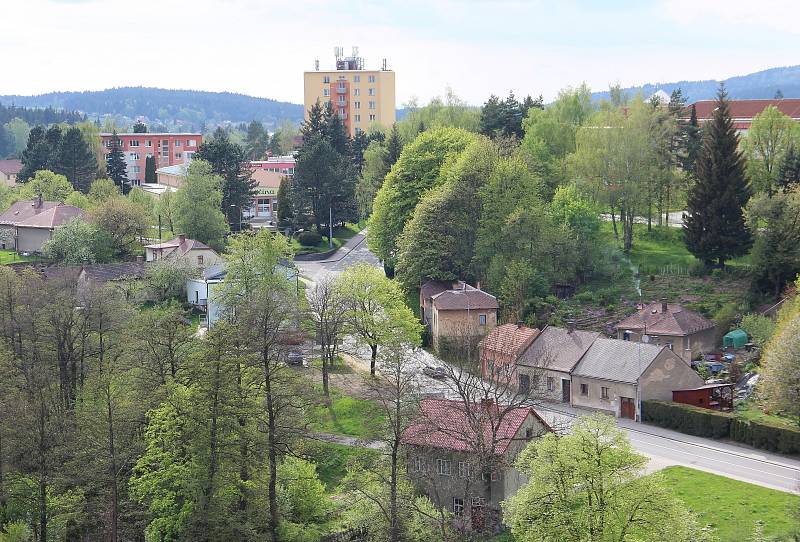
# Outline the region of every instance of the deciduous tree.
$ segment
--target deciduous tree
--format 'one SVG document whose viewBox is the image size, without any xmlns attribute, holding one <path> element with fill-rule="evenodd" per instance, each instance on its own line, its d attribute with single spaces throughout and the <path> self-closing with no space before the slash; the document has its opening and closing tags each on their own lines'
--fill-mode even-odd
<svg viewBox="0 0 800 542">
<path fill-rule="evenodd" d="M 224 196 L 221 189 L 224 181 L 220 175 L 214 173 L 211 165 L 203 160 L 196 159 L 190 164 L 183 184 L 174 195 L 173 210 L 174 228 L 188 237 L 200 241 L 218 249 L 222 246 L 223 237 L 226 231 L 225 218 L 220 208 Z"/>
</svg>

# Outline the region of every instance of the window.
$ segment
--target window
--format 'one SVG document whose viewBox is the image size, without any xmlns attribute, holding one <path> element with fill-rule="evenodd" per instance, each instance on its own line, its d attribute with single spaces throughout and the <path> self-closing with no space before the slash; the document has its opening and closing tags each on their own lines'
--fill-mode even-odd
<svg viewBox="0 0 800 542">
<path fill-rule="evenodd" d="M 132 147 L 139 147 L 139 140 L 130 140 L 129 142 L 129 146 Z"/>
<path fill-rule="evenodd" d="M 354 117 L 355 122 L 359 122 L 361 121 L 361 117 L 360 114 L 355 114 Z"/>
<path fill-rule="evenodd" d="M 187 151 L 186 156 L 187 161 L 191 161 L 192 160 L 195 153 L 193 152 L 188 152 Z"/>
<path fill-rule="evenodd" d="M 462 461 L 458 463 L 458 476 L 461 478 L 471 478 L 471 464 Z"/>
<path fill-rule="evenodd" d="M 353 77 L 353 81 L 356 82 L 360 82 L 360 75 L 354 75 Z"/>
<path fill-rule="evenodd" d="M 371 96 L 375 96 L 376 94 L 375 89 L 373 88 L 369 88 L 368 91 L 368 95 Z"/>
<path fill-rule="evenodd" d="M 529 392 L 530 388 L 530 375 L 519 375 L 519 390 L 521 394 L 525 394 Z"/>
<path fill-rule="evenodd" d="M 582 396 L 588 396 L 588 384 L 580 384 L 580 392 Z"/>
<path fill-rule="evenodd" d="M 531 428 L 526 428 L 525 433 L 525 437 L 528 441 L 529 440 L 533 438 L 533 429 Z"/>
<path fill-rule="evenodd" d="M 140 155 L 137 153 L 130 153 L 129 155 L 131 160 L 138 160 L 140 159 Z"/>
<path fill-rule="evenodd" d="M 368 104 L 368 108 L 373 110 L 376 109 L 376 102 L 374 101 L 369 101 Z"/>
<path fill-rule="evenodd" d="M 162 140 L 161 142 L 161 146 L 164 147 L 168 147 L 169 145 L 169 141 L 167 140 Z"/>
<path fill-rule="evenodd" d="M 198 255 L 197 258 L 197 264 L 199 265 L 203 265 L 204 261 L 204 256 L 202 255 Z"/>
<path fill-rule="evenodd" d="M 601 398 L 604 399 L 608 399 L 609 397 L 609 388 L 605 387 L 601 387 Z"/>
<path fill-rule="evenodd" d="M 455 516 L 462 516 L 464 511 L 464 502 L 462 498 L 453 497 L 453 507 L 452 511 Z"/>
<path fill-rule="evenodd" d="M 670 350 L 673 350 L 673 344 L 672 342 L 668 342 L 664 345 Z"/>
<path fill-rule="evenodd" d="M 337 87 L 339 91 L 344 91 L 346 90 L 346 86 L 344 82 L 340 81 Z"/>
<path fill-rule="evenodd" d="M 451 476 L 451 461 L 446 459 L 436 459 L 437 469 L 437 473 L 442 476 Z"/>
<path fill-rule="evenodd" d="M 497 481 L 499 478 L 498 473 L 495 471 L 490 471 L 489 475 L 489 479 L 493 482 Z M 483 472 L 481 476 L 482 480 L 486 481 L 487 477 L 487 473 Z"/>
<path fill-rule="evenodd" d="M 479 325 L 484 326 L 486 325 L 487 321 L 487 315 L 485 314 L 479 314 Z"/>
<path fill-rule="evenodd" d="M 257 214 L 260 216 L 269 214 L 270 204 L 270 200 L 267 198 L 259 198 L 257 201 Z"/>
<path fill-rule="evenodd" d="M 330 76 L 326 76 L 328 75 L 324 76 L 323 77 L 323 83 L 328 84 L 330 83 Z"/>
<path fill-rule="evenodd" d="M 424 472 L 424 465 L 421 457 L 418 456 L 413 458 L 413 470 L 416 472 Z"/>
<path fill-rule="evenodd" d="M 323 88 L 323 96 L 327 97 L 330 96 L 330 90 L 329 88 L 325 88 L 324 90 Z"/>
<path fill-rule="evenodd" d="M 145 147 L 152 147 L 152 140 L 148 139 L 149 140 L 145 140 Z"/>
<path fill-rule="evenodd" d="M 353 104 L 355 109 L 360 109 L 360 101 L 354 101 Z"/>
<path fill-rule="evenodd" d="M 132 168 L 132 172 L 135 173 L 139 173 L 140 171 L 140 166 L 133 166 Z"/>
<path fill-rule="evenodd" d="M 555 390 L 555 379 L 552 377 L 547 377 L 547 391 L 551 392 Z"/>
<path fill-rule="evenodd" d="M 360 96 L 360 90 L 359 88 L 355 88 L 353 91 L 353 95 L 356 96 Z"/>
<path fill-rule="evenodd" d="M 369 83 L 373 83 L 377 80 L 376 79 L 375 75 L 369 75 L 368 77 L 368 81 Z"/>
<path fill-rule="evenodd" d="M 189 139 L 187 144 L 188 146 L 192 146 L 192 147 L 196 146 L 196 140 L 192 139 Z"/>
<path fill-rule="evenodd" d="M 180 147 L 181 145 L 181 140 L 175 140 L 174 145 L 176 147 Z"/>
<path fill-rule="evenodd" d="M 376 119 L 376 115 L 374 114 L 370 114 L 369 117 L 369 121 L 375 121 Z"/>
<path fill-rule="evenodd" d="M 182 153 L 180 152 L 176 152 L 175 154 L 175 158 L 177 159 L 181 159 L 182 157 Z"/>
<path fill-rule="evenodd" d="M 153 156 L 153 154 L 151 153 L 147 153 L 146 156 L 146 158 L 152 158 Z"/>
</svg>

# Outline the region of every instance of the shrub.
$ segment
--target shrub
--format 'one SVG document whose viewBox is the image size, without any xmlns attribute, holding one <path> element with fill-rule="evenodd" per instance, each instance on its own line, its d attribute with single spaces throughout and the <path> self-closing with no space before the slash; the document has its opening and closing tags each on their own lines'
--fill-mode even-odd
<svg viewBox="0 0 800 542">
<path fill-rule="evenodd" d="M 730 427 L 734 417 L 729 414 L 707 409 L 666 401 L 647 400 L 643 402 L 643 421 L 653 423 L 660 426 L 696 436 L 715 439 L 726 438 L 730 435 Z"/>
<path fill-rule="evenodd" d="M 318 245 L 321 241 L 321 235 L 316 232 L 312 231 L 303 231 L 298 235 L 298 239 L 299 243 L 303 246 L 310 247 Z"/>
<path fill-rule="evenodd" d="M 706 266 L 702 262 L 698 261 L 692 261 L 688 267 L 688 274 L 693 277 L 702 277 L 708 275 L 708 270 Z"/>
<path fill-rule="evenodd" d="M 800 430 L 786 427 L 782 427 L 762 422 L 748 420 L 736 419 L 731 425 L 730 436 L 732 440 L 770 451 L 788 454 L 800 454 Z"/>
</svg>

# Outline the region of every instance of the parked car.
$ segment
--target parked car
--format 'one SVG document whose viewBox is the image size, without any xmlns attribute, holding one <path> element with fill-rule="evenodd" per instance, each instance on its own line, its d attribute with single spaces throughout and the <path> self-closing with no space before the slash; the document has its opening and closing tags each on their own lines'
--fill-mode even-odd
<svg viewBox="0 0 800 542">
<path fill-rule="evenodd" d="M 422 371 L 422 373 L 430 377 L 438 379 L 442 379 L 446 378 L 446 370 L 442 367 L 425 366 Z"/>
<path fill-rule="evenodd" d="M 716 374 L 726 369 L 726 365 L 722 363 L 718 362 L 705 362 L 704 364 L 708 369 L 711 374 Z"/>
<path fill-rule="evenodd" d="M 287 355 L 287 363 L 291 365 L 302 365 L 304 360 L 302 352 L 297 350 L 292 350 Z"/>
</svg>

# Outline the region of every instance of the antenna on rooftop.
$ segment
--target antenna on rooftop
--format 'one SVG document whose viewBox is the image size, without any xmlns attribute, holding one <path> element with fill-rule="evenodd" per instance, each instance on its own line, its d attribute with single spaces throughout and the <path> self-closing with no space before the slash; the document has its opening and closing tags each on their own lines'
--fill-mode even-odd
<svg viewBox="0 0 800 542">
<path fill-rule="evenodd" d="M 315 70 L 318 71 L 319 71 L 319 59 L 315 59 Z"/>
<path fill-rule="evenodd" d="M 343 51 L 343 47 L 339 46 L 335 46 L 337 47 L 334 47 L 334 54 L 337 61 L 341 59 L 344 55 Z"/>
</svg>

